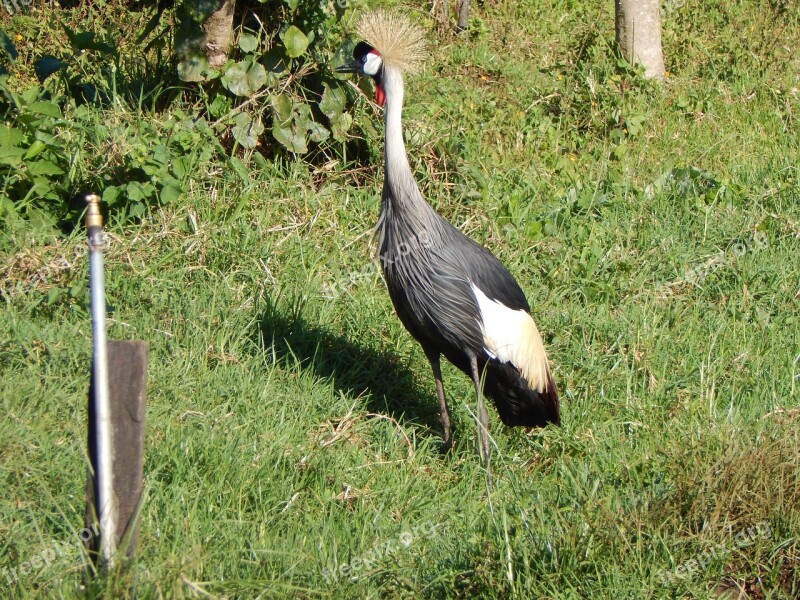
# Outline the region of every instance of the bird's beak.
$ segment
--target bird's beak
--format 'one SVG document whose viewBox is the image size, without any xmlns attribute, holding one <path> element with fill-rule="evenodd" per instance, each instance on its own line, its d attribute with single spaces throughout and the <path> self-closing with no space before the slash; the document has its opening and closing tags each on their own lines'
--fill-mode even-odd
<svg viewBox="0 0 800 600">
<path fill-rule="evenodd" d="M 349 61 L 335 68 L 335 71 L 339 73 L 355 73 L 359 72 L 361 67 L 359 62 L 354 60 Z"/>
</svg>

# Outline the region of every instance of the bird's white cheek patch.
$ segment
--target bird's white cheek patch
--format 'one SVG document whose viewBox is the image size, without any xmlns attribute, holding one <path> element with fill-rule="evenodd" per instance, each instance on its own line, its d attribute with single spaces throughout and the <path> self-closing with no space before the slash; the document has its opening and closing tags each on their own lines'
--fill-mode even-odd
<svg viewBox="0 0 800 600">
<path fill-rule="evenodd" d="M 363 71 L 366 75 L 375 77 L 379 71 L 382 63 L 382 59 L 379 55 L 374 52 L 369 52 L 366 56 L 366 61 L 363 67 Z"/>
</svg>

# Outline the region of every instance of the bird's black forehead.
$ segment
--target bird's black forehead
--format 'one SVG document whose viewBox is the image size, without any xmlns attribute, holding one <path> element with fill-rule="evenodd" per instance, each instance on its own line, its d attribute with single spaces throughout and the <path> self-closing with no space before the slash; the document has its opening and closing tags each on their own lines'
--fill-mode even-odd
<svg viewBox="0 0 800 600">
<path fill-rule="evenodd" d="M 369 44 L 367 42 L 361 41 L 354 47 L 353 54 L 354 59 L 360 59 L 366 55 L 375 49 Z"/>
</svg>

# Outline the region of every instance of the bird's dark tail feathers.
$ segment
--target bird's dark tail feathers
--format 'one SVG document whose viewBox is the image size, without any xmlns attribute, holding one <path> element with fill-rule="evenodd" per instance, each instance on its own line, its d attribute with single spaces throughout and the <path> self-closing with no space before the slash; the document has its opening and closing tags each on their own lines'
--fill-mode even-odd
<svg viewBox="0 0 800 600">
<path fill-rule="evenodd" d="M 560 425 L 560 407 L 558 394 L 551 373 L 547 372 L 548 384 L 545 391 L 532 390 L 527 382 L 512 364 L 491 359 L 486 363 L 485 372 L 484 394 L 494 401 L 503 423 L 508 426 L 542 427 L 550 423 Z"/>
</svg>

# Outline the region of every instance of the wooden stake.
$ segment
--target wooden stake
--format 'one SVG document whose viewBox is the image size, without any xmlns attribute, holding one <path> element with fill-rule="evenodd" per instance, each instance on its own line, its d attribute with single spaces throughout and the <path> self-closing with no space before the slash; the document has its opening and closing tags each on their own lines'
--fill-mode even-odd
<svg viewBox="0 0 800 600">
<path fill-rule="evenodd" d="M 126 551 L 128 557 L 133 557 L 138 536 L 138 510 L 142 497 L 146 401 L 147 359 L 148 349 L 146 341 L 107 341 L 107 354 L 110 414 L 112 426 L 113 506 L 115 511 L 113 519 L 117 526 L 111 546 Z M 91 467 L 87 481 L 87 499 L 85 517 L 85 528 L 96 531 L 99 512 L 95 502 L 97 495 L 97 481 L 94 476 L 97 466 L 96 414 L 92 400 L 95 380 L 93 372 L 89 398 L 89 429 L 88 444 Z M 95 560 L 102 545 L 94 535 L 87 545 Z M 100 536 L 105 535 L 101 527 Z"/>
</svg>

